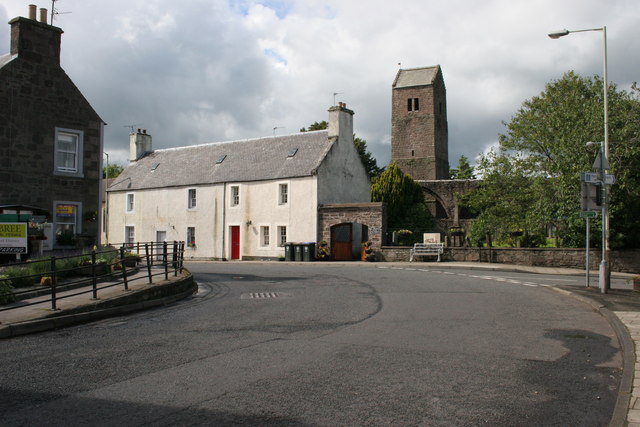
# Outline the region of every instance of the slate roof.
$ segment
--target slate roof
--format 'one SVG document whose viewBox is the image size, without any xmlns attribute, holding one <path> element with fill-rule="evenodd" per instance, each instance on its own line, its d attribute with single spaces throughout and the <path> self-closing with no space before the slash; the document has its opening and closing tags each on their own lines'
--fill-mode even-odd
<svg viewBox="0 0 640 427">
<path fill-rule="evenodd" d="M 8 53 L 7 54 L 0 56 L 0 68 L 1 68 L 8 63 L 17 56 L 13 55 L 12 55 Z"/>
<path fill-rule="evenodd" d="M 400 69 L 397 74 L 392 87 L 397 88 L 420 86 L 429 85 L 433 84 L 440 68 L 438 64 L 437 66 L 408 69 Z"/>
<path fill-rule="evenodd" d="M 282 179 L 314 175 L 331 147 L 333 140 L 328 138 L 328 131 L 305 132 L 290 135 L 229 142 L 198 145 L 157 150 L 130 164 L 114 181 L 108 191 L 123 191 L 180 186 Z M 216 164 L 224 156 L 224 160 Z M 295 151 L 294 156 L 288 156 Z"/>
</svg>

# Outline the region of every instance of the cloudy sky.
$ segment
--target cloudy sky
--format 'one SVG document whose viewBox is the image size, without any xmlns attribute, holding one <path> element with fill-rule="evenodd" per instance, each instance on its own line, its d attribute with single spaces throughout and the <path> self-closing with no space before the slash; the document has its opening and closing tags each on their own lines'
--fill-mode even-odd
<svg viewBox="0 0 640 427">
<path fill-rule="evenodd" d="M 354 132 L 364 139 L 382 167 L 390 159 L 390 111 L 391 85 L 401 62 L 402 69 L 441 64 L 447 89 L 450 163 L 454 167 L 461 154 L 472 159 L 496 142 L 498 135 L 523 102 L 543 91 L 545 83 L 570 70 L 589 76 L 602 73 L 602 32 L 577 33 L 552 41 L 546 33 L 565 28 L 571 30 L 607 27 L 609 79 L 623 89 L 640 80 L 640 1 L 636 0 L 394 0 L 112 0 L 107 1 L 57 0 L 54 25 L 63 28 L 62 66 L 105 122 L 105 151 L 121 165 L 127 162 L 129 125 L 146 129 L 152 134 L 154 147 L 161 148 L 258 137 L 269 135 L 294 133 L 314 122 L 324 120 L 335 98 L 355 111 Z M 28 3 L 51 9 L 51 0 L 1 0 L 0 21 L 6 22 L 17 16 L 28 16 Z M 0 30 L 0 54 L 8 53 L 10 25 Z"/>
</svg>

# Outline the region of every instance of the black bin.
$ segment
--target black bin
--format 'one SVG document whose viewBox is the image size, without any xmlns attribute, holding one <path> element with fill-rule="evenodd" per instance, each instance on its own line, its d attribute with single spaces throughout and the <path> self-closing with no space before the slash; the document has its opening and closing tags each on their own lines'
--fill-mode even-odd
<svg viewBox="0 0 640 427">
<path fill-rule="evenodd" d="M 303 243 L 303 261 L 307 262 L 316 260 L 315 259 L 315 243 L 313 242 Z"/>
<path fill-rule="evenodd" d="M 303 245 L 299 243 L 294 243 L 292 245 L 294 249 L 294 261 L 303 261 Z"/>
<path fill-rule="evenodd" d="M 294 261 L 294 253 L 293 244 L 289 242 L 288 242 L 284 244 L 285 254 L 285 261 Z"/>
</svg>

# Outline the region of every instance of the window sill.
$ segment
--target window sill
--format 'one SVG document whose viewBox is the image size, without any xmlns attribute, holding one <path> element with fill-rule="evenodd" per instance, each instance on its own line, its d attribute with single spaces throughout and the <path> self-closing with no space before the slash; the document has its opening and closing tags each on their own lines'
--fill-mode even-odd
<svg viewBox="0 0 640 427">
<path fill-rule="evenodd" d="M 53 175 L 59 176 L 63 176 L 73 178 L 84 178 L 84 174 L 81 172 L 70 172 L 57 170 L 53 170 Z"/>
</svg>

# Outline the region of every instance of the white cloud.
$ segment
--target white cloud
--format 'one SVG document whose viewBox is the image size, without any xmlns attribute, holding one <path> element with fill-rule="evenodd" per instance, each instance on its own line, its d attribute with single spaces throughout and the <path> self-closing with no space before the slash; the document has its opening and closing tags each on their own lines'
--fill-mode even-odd
<svg viewBox="0 0 640 427">
<path fill-rule="evenodd" d="M 601 0 L 530 1 L 510 0 L 427 2 L 420 0 L 385 1 L 331 0 L 231 0 L 194 0 L 178 3 L 167 0 L 89 2 L 78 0 L 60 0 L 55 7 L 71 14 L 57 15 L 55 24 L 63 28 L 62 65 L 105 121 L 106 148 L 114 158 L 126 160 L 129 129 L 125 125 L 139 124 L 153 135 L 156 148 L 270 135 L 277 126 L 279 133 L 293 133 L 315 121 L 325 120 L 335 92 L 344 92 L 336 97 L 355 110 L 354 129 L 384 166 L 390 158 L 390 88 L 400 61 L 404 68 L 441 64 L 448 93 L 449 146 L 450 164 L 455 165 L 461 153 L 471 159 L 496 142 L 504 121 L 508 121 L 524 100 L 541 93 L 545 83 L 571 69 L 585 75 L 602 74 L 602 33 L 579 33 L 557 40 L 548 39 L 547 32 L 561 28 L 578 29 L 608 26 L 610 80 L 625 88 L 637 79 L 640 59 L 631 53 L 640 50 L 637 23 L 640 16 L 640 4 L 635 0 Z M 5 22 L 18 15 L 27 15 L 27 5 L 21 0 L 4 0 L 0 13 Z M 0 53 L 9 50 L 9 25 L 0 34 Z"/>
</svg>

